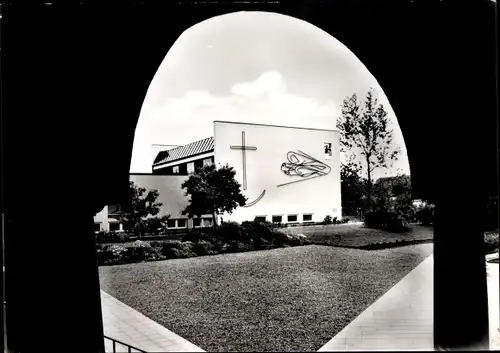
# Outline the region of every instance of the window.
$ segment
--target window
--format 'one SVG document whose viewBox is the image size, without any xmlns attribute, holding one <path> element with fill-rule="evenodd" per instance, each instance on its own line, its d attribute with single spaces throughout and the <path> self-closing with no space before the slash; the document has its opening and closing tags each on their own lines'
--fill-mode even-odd
<svg viewBox="0 0 500 353">
<path fill-rule="evenodd" d="M 203 160 L 203 166 L 207 166 L 212 165 L 212 158 L 207 158 Z"/>
<path fill-rule="evenodd" d="M 288 215 L 288 222 L 297 222 L 297 215 Z"/>
<path fill-rule="evenodd" d="M 172 169 L 172 173 L 175 174 L 179 174 L 180 170 L 179 172 L 179 166 L 173 166 Z"/>
<path fill-rule="evenodd" d="M 200 227 L 201 225 L 201 219 L 199 218 L 193 218 L 193 226 L 196 227 Z"/>
<path fill-rule="evenodd" d="M 256 222 L 262 223 L 266 222 L 266 216 L 256 216 L 255 219 Z"/>
<path fill-rule="evenodd" d="M 111 231 L 119 231 L 120 229 L 120 224 L 118 223 L 111 223 L 109 224 L 110 230 Z"/>
<path fill-rule="evenodd" d="M 177 220 L 177 227 L 180 228 L 185 228 L 186 226 L 186 220 L 184 219 L 181 219 Z"/>
<path fill-rule="evenodd" d="M 208 227 L 212 226 L 212 218 L 204 218 L 203 221 L 203 225 L 204 227 Z"/>
<path fill-rule="evenodd" d="M 281 223 L 282 221 L 282 216 L 280 215 L 276 216 L 272 216 L 272 223 Z"/>
<path fill-rule="evenodd" d="M 168 219 L 167 222 L 167 227 L 170 228 L 175 228 L 176 226 L 176 220 L 174 219 Z"/>
<path fill-rule="evenodd" d="M 304 222 L 311 221 L 312 221 L 312 214 L 304 214 L 303 216 L 303 220 Z"/>
<path fill-rule="evenodd" d="M 327 159 L 331 159 L 332 157 L 332 143 L 330 142 L 325 142 L 324 145 L 324 158 Z"/>
<path fill-rule="evenodd" d="M 187 173 L 190 173 L 195 171 L 195 167 L 194 162 L 189 162 L 191 163 L 187 163 Z"/>
<path fill-rule="evenodd" d="M 101 227 L 100 223 L 94 223 L 94 231 L 96 232 L 100 232 L 101 228 Z"/>
</svg>

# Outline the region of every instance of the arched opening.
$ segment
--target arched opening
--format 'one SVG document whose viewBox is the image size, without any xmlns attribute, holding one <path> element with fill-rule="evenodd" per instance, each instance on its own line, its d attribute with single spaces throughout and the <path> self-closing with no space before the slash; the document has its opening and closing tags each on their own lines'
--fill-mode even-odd
<svg viewBox="0 0 500 353">
<path fill-rule="evenodd" d="M 238 221 L 251 221 L 257 216 L 274 223 L 304 223 L 310 220 L 319 223 L 329 214 L 340 220 L 342 212 L 333 213 L 332 208 L 340 209 L 340 170 L 341 156 L 338 134 L 331 147 L 335 154 L 329 158 L 325 156 L 323 135 L 312 134 L 310 130 L 335 131 L 343 100 L 356 93 L 363 101 L 371 88 L 390 116 L 390 130 L 394 129 L 394 142 L 403 152 L 396 164 L 388 168 L 379 168 L 373 178 L 398 175 L 400 169 L 409 174 L 405 145 L 395 114 L 377 81 L 355 55 L 329 34 L 306 22 L 280 14 L 260 12 L 240 12 L 209 19 L 186 30 L 174 44 L 160 66 L 148 90 L 137 125 L 131 164 L 131 180 L 143 188 L 159 190 L 161 202 L 171 217 L 167 223 L 167 228 L 189 227 L 189 220 L 182 218 L 181 212 L 184 204 L 177 202 L 184 192 L 180 187 L 182 180 L 188 179 L 189 165 L 212 156 L 223 163 L 229 160 L 236 171 L 236 176 L 252 206 Z M 203 309 L 212 317 L 211 332 L 206 331 L 206 316 L 194 316 L 190 331 L 173 314 L 167 319 L 158 305 L 169 305 L 167 310 L 186 314 L 188 310 L 200 311 L 196 304 L 178 299 L 169 304 L 146 300 L 154 304 L 143 312 L 176 333 L 205 349 L 241 350 L 270 349 L 298 350 L 319 348 L 334 336 L 333 321 L 340 320 L 348 323 L 367 305 L 392 286 L 392 280 L 370 291 L 374 297 L 360 299 L 360 290 L 352 296 L 352 290 L 360 284 L 351 283 L 339 291 L 350 296 L 328 326 L 324 324 L 321 334 L 312 334 L 319 322 L 302 317 L 295 309 L 286 314 L 310 329 L 309 340 L 296 341 L 298 327 L 289 327 L 286 335 L 282 337 L 287 347 L 277 344 L 276 332 L 268 331 L 257 341 L 251 341 L 250 336 L 258 336 L 258 328 L 243 310 L 228 311 L 235 323 L 234 327 L 249 326 L 245 332 L 235 331 L 230 334 L 235 340 L 225 340 L 221 337 L 224 315 L 217 319 L 211 316 L 220 308 Z M 290 151 L 303 152 L 329 166 L 332 179 L 316 188 L 314 183 L 322 179 L 293 185 L 290 191 L 280 187 L 290 181 L 280 168 Z M 101 280 L 105 289 L 132 307 L 137 307 L 136 300 L 113 291 L 121 285 L 136 287 L 140 294 L 136 298 L 168 290 L 148 287 L 152 284 L 147 280 L 141 283 L 123 281 L 114 269 L 103 269 Z M 285 284 L 295 280 L 287 278 L 279 285 L 262 286 L 265 280 L 255 282 L 256 289 L 252 300 L 262 301 L 270 295 L 271 288 L 276 287 L 278 298 L 286 293 Z M 272 326 L 284 320 L 270 302 L 254 313 L 254 319 Z M 246 135 L 246 142 L 257 150 L 247 151 L 247 168 L 241 166 L 240 153 L 230 148 L 240 142 L 242 130 Z M 337 305 L 330 297 L 319 294 L 306 309 L 311 314 L 319 309 L 318 305 Z M 230 290 L 245 292 L 244 277 L 238 277 Z M 172 170 L 156 176 L 139 174 L 155 174 L 155 167 L 163 164 Z M 213 298 L 224 293 L 209 284 L 210 290 L 203 296 Z M 238 267 L 225 262 L 225 256 L 219 266 L 230 273 Z M 315 209 L 305 202 L 309 193 L 316 203 L 326 203 Z M 166 155 L 173 158 L 164 164 L 158 147 L 165 146 Z M 393 275 L 399 279 L 411 270 L 410 266 Z M 186 292 L 185 283 L 173 286 L 177 292 Z M 221 120 L 231 125 L 218 130 L 217 125 Z M 265 313 L 274 311 L 273 318 L 265 319 Z M 277 151 L 281 157 L 266 158 Z M 320 277 L 314 269 L 311 275 L 321 281 Z M 187 152 L 183 154 L 178 150 L 187 145 Z M 186 272 L 181 277 L 191 278 L 192 273 Z M 205 140 L 213 137 L 213 147 Z M 360 151 L 354 151 L 360 163 Z"/>
</svg>

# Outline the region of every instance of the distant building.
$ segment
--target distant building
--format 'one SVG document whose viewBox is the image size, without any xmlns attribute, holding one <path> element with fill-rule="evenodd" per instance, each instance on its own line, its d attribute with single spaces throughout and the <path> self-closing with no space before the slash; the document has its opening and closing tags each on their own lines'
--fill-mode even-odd
<svg viewBox="0 0 500 353">
<path fill-rule="evenodd" d="M 163 151 L 169 150 L 180 146 L 176 145 L 168 145 L 156 144 L 152 144 L 151 147 L 151 164 L 152 166 L 155 162 L 155 160 L 159 153 Z"/>
<path fill-rule="evenodd" d="M 416 199 L 412 201 L 413 206 L 417 208 L 425 207 L 427 204 L 428 203 L 420 199 Z"/>
<path fill-rule="evenodd" d="M 188 228 L 212 225 L 212 216 L 208 214 L 204 215 L 199 219 L 189 220 L 187 216 L 181 214 L 187 203 L 187 199 L 181 186 L 184 181 L 188 179 L 188 175 L 152 175 L 130 174 L 130 180 L 136 185 L 150 190 L 154 189 L 158 191 L 159 195 L 157 201 L 162 203 L 158 217 L 170 215 L 167 221 L 167 229 L 173 229 Z"/>
<path fill-rule="evenodd" d="M 106 231 L 123 232 L 123 226 L 119 220 L 118 216 L 118 212 L 119 208 L 115 205 L 109 205 L 111 206 L 106 206 L 98 213 L 94 217 L 94 232 Z"/>
<path fill-rule="evenodd" d="M 215 163 L 214 162 L 214 137 L 210 137 L 205 139 L 167 150 L 161 151 L 157 154 L 153 164 L 153 174 L 160 175 L 187 175 L 192 172 L 194 172 L 196 168 Z"/>
</svg>

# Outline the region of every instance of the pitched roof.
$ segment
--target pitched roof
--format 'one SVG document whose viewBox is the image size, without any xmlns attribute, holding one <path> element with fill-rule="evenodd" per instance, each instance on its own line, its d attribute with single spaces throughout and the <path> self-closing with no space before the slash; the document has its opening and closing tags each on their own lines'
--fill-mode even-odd
<svg viewBox="0 0 500 353">
<path fill-rule="evenodd" d="M 160 151 L 154 161 L 154 166 L 171 162 L 184 159 L 193 156 L 205 153 L 214 151 L 214 137 L 210 137 L 202 140 L 196 141 L 183 146 L 178 147 L 165 151 Z"/>
</svg>

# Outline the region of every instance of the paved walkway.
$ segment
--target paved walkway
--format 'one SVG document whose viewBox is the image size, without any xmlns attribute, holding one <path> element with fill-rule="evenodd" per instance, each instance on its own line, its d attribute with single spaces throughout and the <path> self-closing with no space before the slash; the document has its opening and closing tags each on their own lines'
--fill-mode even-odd
<svg viewBox="0 0 500 353">
<path fill-rule="evenodd" d="M 433 291 L 433 259 L 431 255 L 372 305 L 355 319 L 330 341 L 318 351 L 374 350 L 433 350 Z"/>
<path fill-rule="evenodd" d="M 433 256 L 431 255 L 385 294 L 361 314 L 325 345 L 319 351 L 396 350 L 418 350 L 433 351 Z M 487 263 L 488 281 L 488 291 L 490 319 L 490 350 L 500 350 L 499 313 L 499 265 Z"/>
<path fill-rule="evenodd" d="M 488 295 L 489 303 L 490 345 L 490 350 L 495 350 L 500 351 L 500 302 L 499 277 L 500 273 L 499 268 L 499 263 L 487 263 L 487 275 Z M 487 260 L 500 257 L 498 253 L 494 254 L 488 255 Z"/>
<path fill-rule="evenodd" d="M 104 330 L 104 335 L 126 343 L 147 352 L 205 352 L 203 350 L 152 320 L 145 316 L 106 293 L 101 290 L 102 311 Z M 113 352 L 111 341 L 105 339 L 105 346 L 106 352 Z M 117 344 L 116 349 L 117 352 L 127 352 L 127 348 Z M 138 352 L 133 350 L 131 352 Z"/>
</svg>

